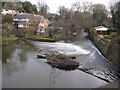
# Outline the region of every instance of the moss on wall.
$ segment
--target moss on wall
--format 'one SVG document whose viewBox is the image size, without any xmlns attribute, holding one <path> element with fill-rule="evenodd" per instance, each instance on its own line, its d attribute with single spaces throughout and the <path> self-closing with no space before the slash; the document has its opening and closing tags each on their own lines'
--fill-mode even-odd
<svg viewBox="0 0 120 90">
<path fill-rule="evenodd" d="M 96 46 L 100 51 L 104 57 L 105 56 L 107 58 L 116 65 L 118 66 L 119 61 L 120 63 L 119 56 L 120 58 L 119 53 L 118 51 L 120 50 L 120 44 L 118 42 L 120 39 L 120 38 L 117 37 L 112 39 L 112 40 L 109 41 L 109 40 L 102 38 L 98 37 L 94 32 L 92 29 L 90 32 L 90 37 L 89 35 L 90 38 Z"/>
</svg>

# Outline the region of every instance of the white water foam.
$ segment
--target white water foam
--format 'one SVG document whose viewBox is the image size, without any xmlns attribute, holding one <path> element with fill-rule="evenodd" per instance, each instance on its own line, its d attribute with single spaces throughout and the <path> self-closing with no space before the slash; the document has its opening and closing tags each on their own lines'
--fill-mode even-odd
<svg viewBox="0 0 120 90">
<path fill-rule="evenodd" d="M 49 44 L 49 47 L 53 48 L 50 50 L 55 51 L 56 51 L 62 54 L 70 55 L 71 54 L 89 54 L 89 51 L 88 51 L 84 49 L 79 46 L 73 44 L 65 43 L 57 43 L 59 42 L 55 43 Z"/>
</svg>

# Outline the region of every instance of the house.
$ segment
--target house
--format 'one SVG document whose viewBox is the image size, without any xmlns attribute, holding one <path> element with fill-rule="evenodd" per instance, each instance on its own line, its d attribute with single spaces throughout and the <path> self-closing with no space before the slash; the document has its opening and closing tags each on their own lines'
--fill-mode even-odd
<svg viewBox="0 0 120 90">
<path fill-rule="evenodd" d="M 14 16 L 13 20 L 14 26 L 15 24 L 16 29 L 25 29 L 29 27 L 33 27 L 36 28 L 37 33 L 38 32 L 42 32 L 41 33 L 45 32 L 48 27 L 48 19 L 47 19 L 40 15 L 32 14 L 24 13 L 20 13 L 18 14 L 15 16 Z"/>
<path fill-rule="evenodd" d="M 95 29 L 95 33 L 98 35 L 106 35 L 107 33 L 108 28 L 107 28 L 103 26 L 99 26 L 94 28 Z"/>
<path fill-rule="evenodd" d="M 17 10 L 7 9 L 2 9 L 2 12 L 1 10 L 2 15 L 4 15 L 9 14 L 13 16 L 14 15 L 18 14 L 19 12 Z"/>
</svg>

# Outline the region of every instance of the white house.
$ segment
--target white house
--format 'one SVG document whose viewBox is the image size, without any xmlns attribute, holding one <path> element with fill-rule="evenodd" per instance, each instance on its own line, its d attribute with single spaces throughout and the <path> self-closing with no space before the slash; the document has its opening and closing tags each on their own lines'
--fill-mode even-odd
<svg viewBox="0 0 120 90">
<path fill-rule="evenodd" d="M 6 9 L 2 9 L 2 12 L 0 12 L 4 15 L 9 14 L 14 15 L 20 13 L 18 11 L 14 10 Z"/>
<path fill-rule="evenodd" d="M 99 26 L 94 28 L 95 29 L 95 33 L 98 35 L 103 35 L 107 34 L 107 30 L 109 29 L 103 26 Z"/>
</svg>

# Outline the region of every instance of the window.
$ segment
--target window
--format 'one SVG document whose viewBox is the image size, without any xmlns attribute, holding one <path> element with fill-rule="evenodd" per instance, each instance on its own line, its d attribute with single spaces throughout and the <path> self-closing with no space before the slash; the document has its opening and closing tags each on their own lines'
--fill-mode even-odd
<svg viewBox="0 0 120 90">
<path fill-rule="evenodd" d="M 24 27 L 23 24 L 19 24 L 18 27 L 22 27 L 23 28 Z"/>
</svg>

